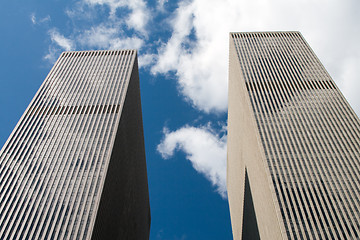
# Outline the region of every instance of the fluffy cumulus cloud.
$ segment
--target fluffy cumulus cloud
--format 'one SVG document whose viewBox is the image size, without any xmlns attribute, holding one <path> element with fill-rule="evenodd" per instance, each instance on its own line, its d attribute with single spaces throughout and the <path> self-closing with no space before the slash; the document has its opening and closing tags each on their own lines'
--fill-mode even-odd
<svg viewBox="0 0 360 240">
<path fill-rule="evenodd" d="M 138 58 L 139 66 L 144 68 L 147 67 L 152 66 L 156 60 L 156 56 L 155 54 L 147 53 L 143 54 L 143 53 L 138 56 Z"/>
<path fill-rule="evenodd" d="M 209 125 L 196 128 L 197 127 L 185 126 L 175 131 L 170 132 L 168 129 L 164 128 L 164 137 L 160 144 L 157 147 L 157 149 L 164 159 L 167 159 L 174 155 L 175 150 L 183 151 L 186 155 L 186 158 L 190 161 L 195 170 L 202 174 L 215 186 L 218 193 L 224 198 L 226 198 L 226 134 L 217 134 Z"/>
<path fill-rule="evenodd" d="M 165 10 L 165 4 L 169 1 L 167 0 L 157 0 L 157 11 L 164 12 Z"/>
<path fill-rule="evenodd" d="M 49 47 L 49 51 L 45 58 L 51 62 L 55 61 L 57 55 L 63 50 L 102 49 L 138 49 L 142 48 L 147 37 L 147 31 L 146 27 L 151 16 L 144 0 L 83 0 L 78 2 L 66 10 L 65 12 L 73 24 L 72 32 L 66 38 L 58 31 L 53 29 L 49 31 L 51 40 L 51 44 Z M 34 25 L 37 21 L 35 15 L 31 15 L 31 20 Z M 101 14 L 105 13 L 105 17 L 98 18 Z M 94 19 L 102 19 L 99 21 L 94 21 Z"/>
<path fill-rule="evenodd" d="M 59 33 L 56 29 L 53 29 L 49 31 L 49 34 L 52 42 L 56 44 L 64 50 L 66 51 L 70 51 L 74 49 L 74 43 L 71 39 L 67 38 L 63 35 Z"/>
<path fill-rule="evenodd" d="M 118 35 L 119 31 L 118 27 L 114 26 L 98 25 L 100 26 L 93 27 L 84 31 L 78 37 L 78 41 L 81 45 L 86 46 L 91 48 L 112 49 L 126 49 L 133 48 L 137 49 L 141 48 L 143 44 L 143 40 L 136 36 L 132 37 L 121 37 Z"/>
<path fill-rule="evenodd" d="M 111 20 L 119 21 L 124 19 L 119 19 L 116 15 L 117 10 L 120 8 L 126 8 L 130 10 L 130 14 L 128 14 L 125 18 L 126 23 L 129 28 L 132 28 L 141 33 L 146 34 L 145 28 L 150 16 L 150 13 L 146 5 L 145 1 L 141 0 L 84 0 L 84 3 L 94 6 L 97 5 L 104 5 L 109 7 L 110 11 L 110 16 Z"/>
<path fill-rule="evenodd" d="M 71 39 L 66 37 L 60 33 L 59 32 L 56 28 L 52 28 L 54 29 L 49 30 L 48 34 L 49 34 L 51 42 L 48 53 L 43 58 L 51 63 L 54 63 L 59 56 L 59 52 L 62 51 L 69 51 L 74 50 L 75 46 L 75 42 Z"/>
<path fill-rule="evenodd" d="M 74 49 L 75 45 L 74 41 L 69 38 L 65 37 L 65 36 L 58 32 L 58 30 L 54 28 L 55 29 L 51 29 L 48 33 L 50 37 L 52 43 L 49 47 L 49 51 L 48 52 L 43 58 L 52 63 L 55 62 L 59 54 L 59 51 L 70 51 Z"/>
<path fill-rule="evenodd" d="M 227 77 L 228 55 L 227 47 L 228 43 L 228 31 L 222 27 L 218 21 L 216 15 L 227 15 L 224 13 L 220 13 L 226 4 L 222 1 L 200 4 L 195 1 L 193 2 L 182 2 L 176 12 L 170 23 L 174 30 L 170 39 L 159 50 L 158 60 L 152 69 L 152 74 L 161 73 L 166 73 L 170 71 L 175 71 L 178 78 L 179 88 L 184 97 L 195 107 L 206 112 L 214 111 L 217 112 L 225 112 L 227 108 Z"/>
<path fill-rule="evenodd" d="M 360 52 L 360 29 L 357 24 L 360 20 L 360 16 L 355 9 L 360 9 L 360 1 L 352 0 L 334 0 L 330 1 L 322 0 L 315 1 L 307 0 L 290 1 L 282 0 L 198 0 L 186 1 L 180 3 L 174 15 L 170 17 L 169 22 L 172 29 L 172 37 L 159 48 L 158 60 L 152 69 L 153 74 L 175 71 L 178 78 L 179 89 L 184 97 L 197 108 L 206 112 L 225 112 L 227 108 L 227 96 L 228 38 L 230 31 L 258 31 L 297 30 L 301 31 L 335 80 L 355 107 L 360 105 L 360 98 L 354 89 L 358 89 L 360 83 L 357 79 L 360 74 L 360 70 L 353 66 L 359 66 Z M 356 109 L 359 114 L 360 109 Z"/>
</svg>

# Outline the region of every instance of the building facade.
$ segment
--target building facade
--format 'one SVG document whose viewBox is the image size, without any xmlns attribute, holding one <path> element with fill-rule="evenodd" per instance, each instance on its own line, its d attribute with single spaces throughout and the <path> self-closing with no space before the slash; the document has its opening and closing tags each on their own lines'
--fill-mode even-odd
<svg viewBox="0 0 360 240">
<path fill-rule="evenodd" d="M 19 121 L 0 152 L 0 239 L 148 239 L 150 228 L 150 214 L 141 107 L 137 57 L 136 50 L 123 50 L 119 51 L 86 51 L 62 53 Z"/>
<path fill-rule="evenodd" d="M 360 121 L 319 60 L 299 32 L 260 32 L 256 33 L 230 33 L 229 94 L 228 129 L 228 160 L 227 179 L 229 202 L 234 239 L 358 239 L 360 235 Z"/>
</svg>

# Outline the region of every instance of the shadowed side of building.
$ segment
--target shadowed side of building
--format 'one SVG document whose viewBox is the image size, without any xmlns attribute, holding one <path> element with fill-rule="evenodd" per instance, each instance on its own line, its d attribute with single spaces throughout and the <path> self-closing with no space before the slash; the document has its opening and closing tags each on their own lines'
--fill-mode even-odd
<svg viewBox="0 0 360 240">
<path fill-rule="evenodd" d="M 135 61 L 127 91 L 118 129 L 116 135 L 102 194 L 92 236 L 92 239 L 148 239 L 150 231 L 150 211 L 146 164 L 140 95 L 140 90 L 137 61 Z"/>
</svg>

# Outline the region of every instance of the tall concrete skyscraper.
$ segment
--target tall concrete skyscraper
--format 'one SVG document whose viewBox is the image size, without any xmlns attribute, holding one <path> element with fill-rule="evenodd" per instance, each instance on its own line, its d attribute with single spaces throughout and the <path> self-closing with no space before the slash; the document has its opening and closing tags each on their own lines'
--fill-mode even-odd
<svg viewBox="0 0 360 240">
<path fill-rule="evenodd" d="M 133 50 L 121 51 L 86 51 L 62 53 L 21 118 L 0 152 L 0 239 L 149 239 L 150 213 L 142 120 L 137 59 L 137 52 Z"/>
<path fill-rule="evenodd" d="M 257 33 L 230 33 L 229 105 L 228 120 L 228 161 L 227 180 L 229 201 L 234 239 L 359 239 L 360 232 L 360 121 L 323 66 L 299 32 L 261 32 Z"/>
</svg>

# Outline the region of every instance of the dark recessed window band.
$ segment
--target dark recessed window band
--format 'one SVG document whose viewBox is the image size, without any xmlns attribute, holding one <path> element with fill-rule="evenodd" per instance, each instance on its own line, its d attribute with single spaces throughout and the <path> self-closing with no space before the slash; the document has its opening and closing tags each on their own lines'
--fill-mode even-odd
<svg viewBox="0 0 360 240">
<path fill-rule="evenodd" d="M 118 113 L 120 109 L 120 105 L 118 104 L 116 105 L 99 105 L 77 106 L 59 106 L 36 108 L 31 108 L 27 113 L 27 115 L 39 115 L 37 114 L 46 115 L 59 115 L 64 114 L 62 115 L 84 114 L 99 114 L 114 113 Z"/>
</svg>

